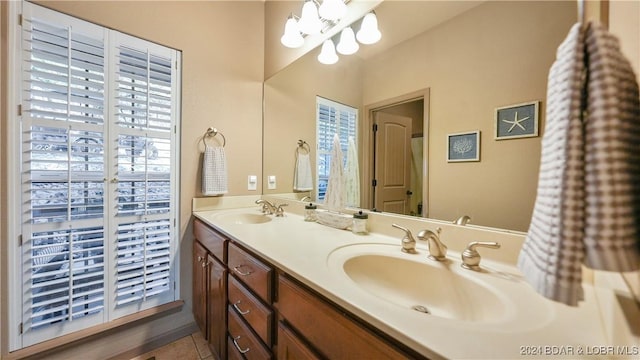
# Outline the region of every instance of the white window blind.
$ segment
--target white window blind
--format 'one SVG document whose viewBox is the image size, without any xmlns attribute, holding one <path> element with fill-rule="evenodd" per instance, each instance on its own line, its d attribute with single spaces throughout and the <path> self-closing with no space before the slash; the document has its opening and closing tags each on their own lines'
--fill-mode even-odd
<svg viewBox="0 0 640 360">
<path fill-rule="evenodd" d="M 22 280 L 21 296 L 10 299 L 22 304 L 21 347 L 27 346 L 177 299 L 174 288 L 176 241 L 178 148 L 179 53 L 171 49 L 94 25 L 23 1 L 21 33 L 22 37 L 20 59 L 22 78 L 20 130 L 21 150 L 22 245 L 19 249 L 22 267 L 18 273 Z"/>
<path fill-rule="evenodd" d="M 324 199 L 329 177 L 334 134 L 338 134 L 342 151 L 344 156 L 342 162 L 344 167 L 346 159 L 349 137 L 352 137 L 357 147 L 357 129 L 358 109 L 324 98 L 316 96 L 317 114 L 317 168 L 317 190 L 316 199 L 319 201 Z"/>
</svg>

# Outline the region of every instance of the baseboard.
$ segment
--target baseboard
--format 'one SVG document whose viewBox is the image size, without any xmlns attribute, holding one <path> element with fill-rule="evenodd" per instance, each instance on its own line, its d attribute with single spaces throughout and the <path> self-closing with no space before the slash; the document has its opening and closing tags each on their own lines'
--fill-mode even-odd
<svg viewBox="0 0 640 360">
<path fill-rule="evenodd" d="M 140 355 L 144 354 L 150 351 L 168 344 L 181 338 L 189 335 L 199 330 L 198 326 L 194 322 L 160 335 L 145 343 L 110 358 L 107 360 L 128 360 Z"/>
</svg>

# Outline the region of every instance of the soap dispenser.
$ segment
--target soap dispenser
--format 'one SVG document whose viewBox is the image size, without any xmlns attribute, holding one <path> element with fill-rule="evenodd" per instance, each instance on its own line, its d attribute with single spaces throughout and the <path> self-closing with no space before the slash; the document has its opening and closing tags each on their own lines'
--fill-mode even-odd
<svg viewBox="0 0 640 360">
<path fill-rule="evenodd" d="M 353 216 L 352 232 L 355 234 L 361 235 L 365 235 L 368 233 L 367 228 L 367 224 L 368 214 L 364 213 L 360 210 L 358 213 L 354 213 Z"/>
<path fill-rule="evenodd" d="M 314 222 L 317 220 L 317 216 L 316 212 L 317 206 L 311 203 L 307 204 L 309 205 L 305 205 L 304 221 L 310 222 Z"/>
</svg>

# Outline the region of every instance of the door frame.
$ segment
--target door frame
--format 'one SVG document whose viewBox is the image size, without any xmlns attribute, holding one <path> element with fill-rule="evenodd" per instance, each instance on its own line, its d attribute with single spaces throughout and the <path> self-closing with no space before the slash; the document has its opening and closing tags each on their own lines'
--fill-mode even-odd
<svg viewBox="0 0 640 360">
<path fill-rule="evenodd" d="M 424 104 L 423 113 L 424 117 L 423 132 L 424 136 L 423 157 L 423 182 L 422 186 L 423 200 L 423 217 L 428 217 L 429 212 L 428 199 L 428 171 L 429 125 L 430 115 L 429 111 L 430 107 L 430 88 L 424 88 L 413 92 L 387 99 L 370 104 L 364 106 L 364 121 L 361 122 L 359 134 L 363 134 L 361 139 L 362 143 L 362 169 L 361 190 L 361 203 L 363 208 L 372 208 L 373 192 L 372 180 L 374 177 L 373 151 L 374 153 L 374 134 L 372 130 L 374 119 L 374 112 L 382 109 L 401 104 L 422 99 L 424 100 Z"/>
</svg>

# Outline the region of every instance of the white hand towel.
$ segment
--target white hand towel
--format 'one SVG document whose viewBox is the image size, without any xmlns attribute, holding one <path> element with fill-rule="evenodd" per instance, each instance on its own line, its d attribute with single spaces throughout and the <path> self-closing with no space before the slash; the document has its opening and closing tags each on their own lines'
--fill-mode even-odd
<svg viewBox="0 0 640 360">
<path fill-rule="evenodd" d="M 210 146 L 205 144 L 205 148 L 202 166 L 202 193 L 206 196 L 213 196 L 225 194 L 228 192 L 228 179 L 226 158 L 224 150 L 224 147 L 215 146 Z"/>
<path fill-rule="evenodd" d="M 339 211 L 344 207 L 343 188 L 343 155 L 338 135 L 336 133 L 334 136 L 331 154 L 331 158 L 328 183 L 325 195 L 324 203 L 329 210 Z"/>
<path fill-rule="evenodd" d="M 296 156 L 296 163 L 294 171 L 294 182 L 293 191 L 309 191 L 313 190 L 313 182 L 311 166 L 310 157 L 308 153 L 302 153 L 299 151 L 297 151 Z"/>
<path fill-rule="evenodd" d="M 640 206 L 638 186 L 640 182 L 640 110 L 637 85 L 629 64 L 621 55 L 615 39 L 597 26 L 590 24 L 587 28 L 576 23 L 558 50 L 556 60 L 551 68 L 548 81 L 546 125 L 542 148 L 538 188 L 531 224 L 518 261 L 518 267 L 537 292 L 550 299 L 574 306 L 583 298 L 582 283 L 582 264 L 599 269 L 617 271 L 630 271 L 638 268 L 640 261 Z"/>
<path fill-rule="evenodd" d="M 344 173 L 344 187 L 345 195 L 344 193 L 345 205 L 349 206 L 360 207 L 360 188 L 359 167 L 357 149 L 353 138 L 349 136 L 349 141 L 347 153 L 347 158 Z"/>
</svg>

